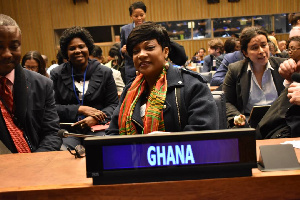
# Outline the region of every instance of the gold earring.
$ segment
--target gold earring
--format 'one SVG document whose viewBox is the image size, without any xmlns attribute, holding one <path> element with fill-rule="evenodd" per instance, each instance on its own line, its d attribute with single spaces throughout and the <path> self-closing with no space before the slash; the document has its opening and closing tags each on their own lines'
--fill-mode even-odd
<svg viewBox="0 0 300 200">
<path fill-rule="evenodd" d="M 169 62 L 166 62 L 165 64 L 165 68 L 168 69 L 169 69 Z"/>
</svg>

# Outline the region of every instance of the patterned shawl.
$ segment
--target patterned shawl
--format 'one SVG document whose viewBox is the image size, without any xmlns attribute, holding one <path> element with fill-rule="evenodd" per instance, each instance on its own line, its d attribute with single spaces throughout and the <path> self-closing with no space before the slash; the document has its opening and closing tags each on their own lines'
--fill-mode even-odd
<svg viewBox="0 0 300 200">
<path fill-rule="evenodd" d="M 164 67 L 156 83 L 153 87 L 147 100 L 145 115 L 144 120 L 144 127 L 143 134 L 147 134 L 156 131 L 165 131 L 163 116 L 163 107 L 166 97 L 167 89 L 166 68 Z M 119 126 L 119 135 L 128 135 L 137 134 L 136 128 L 132 120 L 132 115 L 135 108 L 136 104 L 140 98 L 144 91 L 146 86 L 146 82 L 143 75 L 141 73 L 133 82 L 126 95 L 121 106 L 119 116 L 118 122 Z"/>
</svg>

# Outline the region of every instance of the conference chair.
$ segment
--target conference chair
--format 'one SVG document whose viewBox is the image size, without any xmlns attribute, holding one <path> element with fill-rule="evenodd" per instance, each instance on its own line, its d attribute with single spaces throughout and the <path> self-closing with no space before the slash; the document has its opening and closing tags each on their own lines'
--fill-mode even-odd
<svg viewBox="0 0 300 200">
<path fill-rule="evenodd" d="M 223 91 L 212 91 L 212 94 L 214 99 L 216 103 L 218 108 L 219 118 L 219 129 L 225 129 L 227 128 L 227 124 L 226 109 L 226 104 L 225 95 Z"/>
</svg>

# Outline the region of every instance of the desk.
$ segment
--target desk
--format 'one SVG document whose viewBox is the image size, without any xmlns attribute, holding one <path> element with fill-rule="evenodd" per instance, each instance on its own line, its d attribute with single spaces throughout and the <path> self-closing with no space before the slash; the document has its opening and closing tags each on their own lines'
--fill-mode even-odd
<svg viewBox="0 0 300 200">
<path fill-rule="evenodd" d="M 45 200 L 52 199 L 70 199 L 74 200 L 79 199 L 164 199 L 283 199 L 300 199 L 300 170 L 271 172 L 261 172 L 257 169 L 253 169 L 253 177 L 228 178 L 184 181 L 174 181 L 154 183 L 140 183 L 112 185 L 96 186 L 92 186 L 92 179 L 86 178 L 85 159 L 76 159 L 64 150 L 60 152 L 54 152 L 23 154 L 0 155 L 0 199 L 41 199 Z M 275 139 L 271 140 L 257 141 L 257 146 L 261 145 L 278 144 L 284 141 L 294 139 Z M 298 159 L 300 158 L 300 149 L 295 149 Z"/>
</svg>

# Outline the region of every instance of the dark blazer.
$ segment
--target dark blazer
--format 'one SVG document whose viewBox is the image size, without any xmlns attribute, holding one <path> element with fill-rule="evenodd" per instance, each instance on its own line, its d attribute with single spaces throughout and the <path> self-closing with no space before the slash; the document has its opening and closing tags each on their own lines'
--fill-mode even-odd
<svg viewBox="0 0 300 200">
<path fill-rule="evenodd" d="M 166 132 L 190 131 L 209 130 L 218 129 L 218 118 L 217 106 L 207 85 L 199 74 L 191 71 L 183 70 L 182 71 L 177 68 L 170 66 L 167 72 L 167 83 L 168 83 L 166 100 L 165 101 L 165 106 L 163 113 L 165 128 Z M 119 130 L 118 121 L 121 103 L 122 103 L 127 92 L 131 85 L 131 83 L 125 87 L 120 99 L 120 103 L 114 112 L 110 125 L 106 133 L 119 135 Z M 132 120 L 136 125 L 138 133 L 142 133 L 143 121 L 140 115 L 141 99 L 139 99 L 134 110 Z M 181 100 L 176 100 L 176 92 L 179 92 Z M 183 110 L 181 108 L 178 114 L 178 106 L 182 106 Z M 175 89 L 180 87 L 179 91 Z"/>
<path fill-rule="evenodd" d="M 228 70 L 228 65 L 230 64 L 244 59 L 244 57 L 241 51 L 236 51 L 232 53 L 225 54 L 223 59 L 215 74 L 214 74 L 210 83 L 211 86 L 220 86 L 223 82 L 226 74 Z"/>
<path fill-rule="evenodd" d="M 203 65 L 203 70 L 202 68 L 201 72 L 210 72 L 212 70 L 213 62 L 213 57 L 215 56 L 211 55 L 208 55 L 204 57 L 203 62 L 204 60 Z"/>
<path fill-rule="evenodd" d="M 51 151 L 59 150 L 63 141 L 57 136 L 57 132 L 59 129 L 59 119 L 55 108 L 55 104 L 53 88 L 53 84 L 51 80 L 39 74 L 22 68 L 21 65 L 15 66 L 15 80 L 13 88 L 14 106 L 15 111 L 14 114 L 17 119 L 16 121 L 16 125 L 21 128 L 32 152 Z M 2 114 L 0 114 L 0 140 L 14 153 L 18 153 L 6 127 Z"/>
<path fill-rule="evenodd" d="M 107 116 L 109 121 L 112 114 L 114 110 L 118 104 L 118 98 L 117 91 L 114 79 L 113 80 L 112 70 L 105 66 L 101 65 L 98 61 L 94 60 L 89 60 L 89 64 L 94 70 L 89 80 L 88 88 L 84 96 L 84 105 L 88 106 L 93 107 L 104 112 Z M 73 87 L 72 74 L 71 67 L 69 61 L 57 67 L 50 72 L 50 76 L 53 81 L 54 85 L 55 96 L 56 104 L 57 111 L 61 122 L 76 122 L 78 117 L 77 113 L 80 105 L 77 100 L 74 91 Z M 77 95 L 79 92 L 77 89 Z"/>
<path fill-rule="evenodd" d="M 248 102 L 249 94 L 251 83 L 251 73 L 247 71 L 248 66 L 248 62 L 245 58 L 244 60 L 233 63 L 229 65 L 227 74 L 226 74 L 222 89 L 225 93 L 226 101 L 226 105 L 227 119 L 232 126 L 234 116 L 241 114 L 245 114 L 244 111 Z M 278 96 L 280 96 L 280 93 L 284 90 L 283 79 L 278 72 L 279 65 L 286 59 L 281 58 L 269 57 L 269 61 L 274 70 L 271 70 L 271 72 L 275 86 L 277 90 Z"/>
<path fill-rule="evenodd" d="M 126 53 L 127 54 L 121 54 L 124 56 L 125 64 L 124 62 L 125 70 L 125 80 L 126 84 L 134 77 L 136 76 L 136 70 L 135 70 L 132 58 Z M 121 49 L 127 43 L 127 39 L 129 35 L 134 27 L 134 23 L 130 23 L 130 24 L 125 25 L 121 27 L 121 33 L 120 37 L 121 43 Z"/>
</svg>

